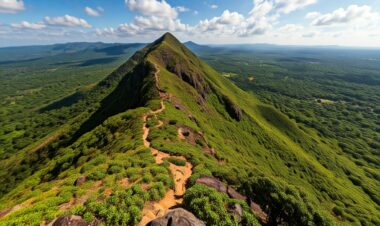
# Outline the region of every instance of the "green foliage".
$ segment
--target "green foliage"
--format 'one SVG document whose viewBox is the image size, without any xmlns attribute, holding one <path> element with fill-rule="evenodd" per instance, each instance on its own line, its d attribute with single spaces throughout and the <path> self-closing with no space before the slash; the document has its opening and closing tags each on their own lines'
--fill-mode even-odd
<svg viewBox="0 0 380 226">
<path fill-rule="evenodd" d="M 184 196 L 184 205 L 198 217 L 202 220 L 208 225 L 239 225 L 239 223 L 236 217 L 226 209 L 229 203 L 238 203 L 242 205 L 243 209 L 243 215 L 240 224 L 241 225 L 260 225 L 255 217 L 251 213 L 249 208 L 245 202 L 240 202 L 236 200 L 230 199 L 226 194 L 217 192 L 216 190 L 203 185 L 198 184 L 194 186 L 187 190 Z"/>
<path fill-rule="evenodd" d="M 105 202 L 100 203 L 96 201 L 91 201 L 86 203 L 84 212 L 83 216 L 86 218 L 92 219 L 94 216 L 103 222 L 108 225 L 136 225 L 142 219 L 141 212 L 142 207 L 143 209 L 144 202 L 148 200 L 149 194 L 143 190 L 138 185 L 134 185 L 124 191 L 113 194 L 105 200 Z"/>
<path fill-rule="evenodd" d="M 260 177 L 248 181 L 244 186 L 246 192 L 250 197 L 254 197 L 257 202 L 266 207 L 264 211 L 270 213 L 269 218 L 269 224 L 281 224 L 286 222 L 292 225 L 330 225 L 332 224 L 330 220 L 323 217 L 307 199 L 306 195 L 300 188 L 296 189 L 295 187 L 285 185 L 284 183 L 279 183 L 265 177 Z"/>
<path fill-rule="evenodd" d="M 149 149 L 142 147 L 142 114 L 161 107 L 153 76 L 155 63 L 160 67 L 160 87 L 173 97 L 165 100 L 165 110 L 155 118 L 149 119 L 150 134 L 148 138 L 154 148 L 164 152 L 185 157 L 194 166 L 185 197 L 185 206 L 211 225 L 237 225 L 237 219 L 226 209 L 230 203 L 239 203 L 244 209 L 242 225 L 257 224 L 256 220 L 245 203 L 230 199 L 225 195 L 195 183 L 196 179 L 204 175 L 217 177 L 256 201 L 268 212 L 271 223 L 314 225 L 334 224 L 345 225 L 379 225 L 379 141 L 379 66 L 367 58 L 332 51 L 327 54 L 316 51 L 256 51 L 238 51 L 227 49 L 202 54 L 205 60 L 227 75 L 242 88 L 253 91 L 259 98 L 244 92 L 204 63 L 171 36 L 156 47 L 143 49 L 97 85 L 86 85 L 99 81 L 112 66 L 76 66 L 72 63 L 56 65 L 58 73 L 50 72 L 50 66 L 24 64 L 0 65 L 1 97 L 5 102 L 0 111 L 0 211 L 21 204 L 26 206 L 0 219 L 0 224 L 11 225 L 16 224 L 33 225 L 60 215 L 59 206 L 75 198 L 91 197 L 84 208 L 77 207 L 73 210 L 89 221 L 95 217 L 109 224 L 135 225 L 141 218 L 141 210 L 146 200 L 159 200 L 174 183 L 168 170 L 169 162 L 157 165 Z M 195 131 L 195 139 L 190 142 L 179 140 L 177 128 L 184 125 Z M 80 174 L 90 176 L 88 181 L 76 189 L 71 187 Z M 126 179 L 130 186 L 127 190 L 120 184 L 119 179 Z M 164 123 L 160 128 L 155 127 L 159 119 Z M 52 62 L 62 60 L 62 55 L 53 58 Z M 236 112 L 241 114 L 240 122 L 234 116 Z M 106 197 L 106 191 L 112 191 L 112 196 Z M 174 108 L 177 103 L 181 109 Z M 91 57 L 86 55 L 81 60 Z M 146 190 L 140 188 L 141 183 Z"/>
<path fill-rule="evenodd" d="M 181 158 L 171 157 L 167 157 L 169 158 L 164 158 L 164 161 L 167 161 L 175 165 L 180 166 L 185 166 L 186 164 L 186 160 L 180 159 Z"/>
</svg>

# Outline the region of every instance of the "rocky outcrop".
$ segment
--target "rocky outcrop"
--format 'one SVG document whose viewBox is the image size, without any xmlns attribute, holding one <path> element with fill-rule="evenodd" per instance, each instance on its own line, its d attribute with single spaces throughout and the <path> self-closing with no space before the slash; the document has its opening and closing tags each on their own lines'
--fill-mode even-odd
<svg viewBox="0 0 380 226">
<path fill-rule="evenodd" d="M 230 186 L 226 186 L 224 183 L 213 177 L 207 176 L 202 176 L 196 180 L 196 183 L 201 184 L 203 184 L 209 187 L 211 187 L 215 189 L 220 192 L 227 193 L 230 198 L 237 199 L 245 201 L 247 200 L 247 197 L 241 194 L 231 187 Z"/>
<path fill-rule="evenodd" d="M 196 180 L 196 183 L 201 184 L 203 184 L 209 187 L 211 187 L 215 189 L 220 192 L 227 193 L 227 187 L 222 182 L 217 179 L 213 177 L 206 176 L 202 176 Z"/>
<path fill-rule="evenodd" d="M 75 182 L 75 186 L 79 186 L 85 183 L 86 181 L 86 176 L 79 176 Z"/>
<path fill-rule="evenodd" d="M 228 185 L 227 192 L 229 196 L 230 197 L 234 199 L 237 199 L 245 201 L 247 200 L 247 197 L 241 194 L 229 186 Z"/>
<path fill-rule="evenodd" d="M 243 215 L 243 210 L 240 204 L 234 203 L 230 203 L 227 208 L 228 212 L 229 212 L 235 215 L 238 221 L 239 222 L 240 222 Z"/>
<path fill-rule="evenodd" d="M 48 225 L 51 226 L 49 225 L 53 226 L 86 226 L 88 225 L 86 221 L 79 216 L 73 215 L 69 215 L 71 216 L 64 216 L 56 218 L 53 222 Z"/>
<path fill-rule="evenodd" d="M 155 219 L 147 224 L 147 226 L 205 226 L 205 225 L 202 221 L 197 218 L 190 212 L 184 209 L 180 208 L 176 208 L 171 211 L 164 216 L 159 218 Z"/>
<path fill-rule="evenodd" d="M 229 97 L 225 96 L 222 97 L 222 98 L 226 109 L 229 115 L 234 119 L 238 121 L 240 121 L 241 120 L 243 115 L 241 110 L 240 107 L 235 104 Z"/>
<path fill-rule="evenodd" d="M 74 215 L 68 215 L 70 216 L 65 216 L 59 217 L 52 221 L 48 226 L 98 226 L 102 223 L 100 221 L 96 220 L 89 224 L 80 216 Z"/>
<path fill-rule="evenodd" d="M 13 208 L 7 208 L 9 209 L 1 210 L 0 213 L 0 218 L 6 215 L 13 210 L 11 209 Z"/>
</svg>

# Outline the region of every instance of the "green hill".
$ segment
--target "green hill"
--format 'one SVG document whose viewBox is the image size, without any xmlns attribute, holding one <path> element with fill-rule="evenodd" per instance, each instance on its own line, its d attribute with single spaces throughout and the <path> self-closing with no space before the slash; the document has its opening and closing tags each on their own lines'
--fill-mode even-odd
<svg viewBox="0 0 380 226">
<path fill-rule="evenodd" d="M 335 142 L 322 140 L 313 129 L 303 130 L 292 120 L 271 106 L 261 102 L 252 95 L 243 91 L 206 64 L 170 34 L 166 34 L 137 52 L 124 64 L 90 90 L 86 90 L 79 99 L 65 107 L 88 109 L 67 123 L 46 139 L 25 148 L 0 164 L 0 225 L 38 225 L 43 222 L 47 223 L 59 216 L 74 214 L 82 216 L 89 223 L 96 219 L 108 225 L 136 225 L 142 220 L 154 218 L 148 215 L 154 210 L 159 209 L 166 213 L 169 208 L 180 206 L 188 210 L 208 225 L 260 225 L 258 212 L 250 209 L 251 200 L 265 212 L 268 218 L 260 222 L 272 225 L 374 225 L 380 224 L 379 191 L 377 185 L 367 180 L 366 190 L 351 180 L 352 175 L 363 175 L 364 171 L 343 155 Z M 210 175 L 247 197 L 247 201 L 237 199 L 197 182 L 198 178 Z M 241 205 L 242 211 L 239 217 L 228 208 L 233 204 Z M 176 185 L 183 185 L 187 188 L 182 195 Z M 182 176 L 175 173 L 182 170 Z M 81 183 L 77 178 L 85 178 Z"/>
</svg>

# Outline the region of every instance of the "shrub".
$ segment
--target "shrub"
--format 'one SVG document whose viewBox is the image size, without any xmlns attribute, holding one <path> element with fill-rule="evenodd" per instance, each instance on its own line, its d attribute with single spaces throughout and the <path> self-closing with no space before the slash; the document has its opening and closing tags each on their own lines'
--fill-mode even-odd
<svg viewBox="0 0 380 226">
<path fill-rule="evenodd" d="M 109 166 L 109 167 L 107 171 L 108 174 L 113 174 L 120 173 L 122 171 L 122 167 L 118 165 L 113 165 Z"/>
<path fill-rule="evenodd" d="M 243 211 L 242 225 L 260 225 L 255 217 L 249 212 L 249 208 L 245 202 L 240 202 L 237 200 L 230 199 L 225 193 L 220 193 L 213 189 L 201 184 L 197 184 L 187 190 L 184 196 L 184 203 L 185 207 L 206 223 L 206 225 L 237 225 L 238 223 L 236 218 L 231 214 L 227 211 L 226 207 L 228 203 L 232 203 L 237 202 L 242 205 L 244 213 Z"/>
<path fill-rule="evenodd" d="M 186 164 L 186 160 L 180 159 L 181 158 L 172 157 L 171 157 L 164 158 L 164 161 L 167 161 L 175 165 L 180 166 L 185 166 Z"/>
<path fill-rule="evenodd" d="M 105 171 L 101 170 L 98 170 L 94 172 L 89 175 L 88 178 L 90 180 L 99 180 L 103 179 L 106 175 Z"/>
<path fill-rule="evenodd" d="M 177 124 L 177 120 L 171 119 L 170 121 L 169 119 L 169 124 L 172 125 L 176 125 Z"/>
</svg>

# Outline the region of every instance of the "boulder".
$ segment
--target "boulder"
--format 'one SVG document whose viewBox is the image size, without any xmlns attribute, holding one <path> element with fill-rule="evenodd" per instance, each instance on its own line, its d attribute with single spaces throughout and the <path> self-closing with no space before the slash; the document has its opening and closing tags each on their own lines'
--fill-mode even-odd
<svg viewBox="0 0 380 226">
<path fill-rule="evenodd" d="M 229 196 L 230 197 L 234 199 L 237 199 L 245 201 L 247 200 L 247 197 L 241 194 L 229 186 L 228 185 L 227 192 Z"/>
<path fill-rule="evenodd" d="M 196 180 L 196 183 L 201 184 L 203 184 L 209 187 L 215 188 L 217 191 L 225 193 L 227 192 L 227 188 L 222 182 L 217 179 L 213 177 L 206 176 L 202 176 Z"/>
<path fill-rule="evenodd" d="M 197 218 L 190 212 L 184 209 L 180 208 L 176 208 L 171 211 L 164 216 L 159 218 L 157 218 L 148 223 L 147 226 L 205 226 L 205 225 L 202 221 Z"/>
<path fill-rule="evenodd" d="M 86 182 L 86 176 L 79 176 L 75 182 L 75 186 L 79 186 Z"/>
<path fill-rule="evenodd" d="M 56 218 L 51 224 L 48 225 L 55 226 L 88 226 L 87 222 L 81 217 L 79 216 L 73 215 L 69 215 L 71 216 L 64 216 Z"/>
<path fill-rule="evenodd" d="M 80 216 L 74 215 L 68 215 L 70 216 L 65 216 L 59 217 L 55 219 L 50 223 L 49 222 L 48 226 L 98 226 L 102 223 L 100 221 L 96 219 L 89 224 Z"/>
<path fill-rule="evenodd" d="M 240 222 L 243 214 L 243 210 L 240 204 L 234 203 L 230 203 L 228 206 L 227 211 L 235 215 L 238 220 L 238 222 Z"/>
<path fill-rule="evenodd" d="M 226 109 L 229 115 L 234 119 L 238 121 L 240 121 L 242 118 L 243 114 L 239 106 L 234 103 L 229 97 L 225 96 L 223 96 L 223 101 Z"/>
</svg>

